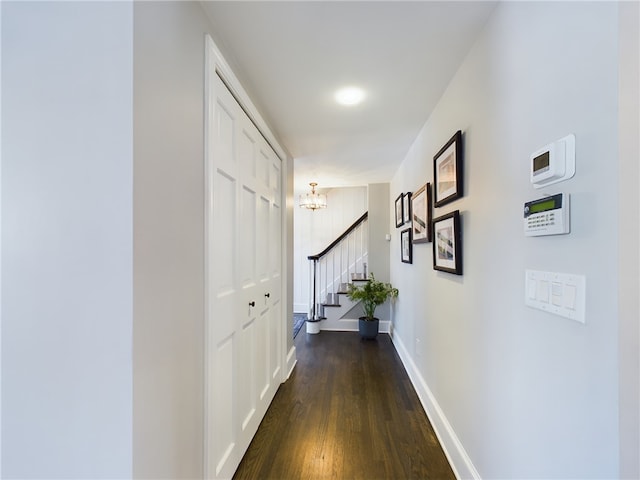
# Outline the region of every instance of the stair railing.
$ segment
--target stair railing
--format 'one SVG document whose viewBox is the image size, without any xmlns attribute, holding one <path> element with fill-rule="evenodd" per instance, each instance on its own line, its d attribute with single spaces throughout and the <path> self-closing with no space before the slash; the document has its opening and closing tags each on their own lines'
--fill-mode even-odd
<svg viewBox="0 0 640 480">
<path fill-rule="evenodd" d="M 306 257 L 314 263 L 310 270 L 312 278 L 310 283 L 312 291 L 310 297 L 311 302 L 309 319 L 316 321 L 324 318 L 323 303 L 336 303 L 337 293 L 346 293 L 341 291 L 352 279 L 367 279 L 368 234 L 367 221 L 369 212 L 366 212 L 320 253 Z M 320 301 L 323 297 L 325 301 Z"/>
</svg>

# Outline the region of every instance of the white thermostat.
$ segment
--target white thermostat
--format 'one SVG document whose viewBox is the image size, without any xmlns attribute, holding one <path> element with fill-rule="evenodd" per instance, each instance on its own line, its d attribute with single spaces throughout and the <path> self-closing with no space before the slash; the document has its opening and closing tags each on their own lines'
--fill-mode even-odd
<svg viewBox="0 0 640 480">
<path fill-rule="evenodd" d="M 570 212 L 569 195 L 564 193 L 554 195 L 524 203 L 524 232 L 526 236 L 540 236 L 564 234 L 570 233 Z"/>
<path fill-rule="evenodd" d="M 571 134 L 534 152 L 530 157 L 530 174 L 531 182 L 535 188 L 541 188 L 573 177 L 575 173 L 575 136 Z"/>
</svg>

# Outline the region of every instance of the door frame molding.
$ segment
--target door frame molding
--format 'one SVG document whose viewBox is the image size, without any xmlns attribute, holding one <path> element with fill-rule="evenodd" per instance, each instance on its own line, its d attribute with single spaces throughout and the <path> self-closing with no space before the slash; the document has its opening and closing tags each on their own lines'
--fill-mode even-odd
<svg viewBox="0 0 640 480">
<path fill-rule="evenodd" d="M 228 64 L 215 44 L 211 36 L 207 34 L 205 51 L 206 55 L 205 64 L 205 100 L 208 106 L 208 87 L 211 73 L 215 72 L 220 77 L 245 112 L 265 139 L 273 149 L 284 165 L 288 156 L 275 137 L 267 124 L 264 120 Z M 206 135 L 205 142 L 207 142 Z"/>
<path fill-rule="evenodd" d="M 203 337 L 205 362 L 204 369 L 204 453 L 203 458 L 204 478 L 216 478 L 216 471 L 210 471 L 209 412 L 210 397 L 209 392 L 209 383 L 210 373 L 208 361 L 210 352 L 209 337 L 210 314 L 209 273 L 212 267 L 211 259 L 209 227 L 212 216 L 212 186 L 209 181 L 209 157 L 211 149 L 209 134 L 213 110 L 212 88 L 213 76 L 217 75 L 227 87 L 236 100 L 281 161 L 280 179 L 281 191 L 281 198 L 279 199 L 281 219 L 281 300 L 283 307 L 280 312 L 283 325 L 280 342 L 280 384 L 287 379 L 295 362 L 295 349 L 287 353 L 289 331 L 287 318 L 288 306 L 291 300 L 288 287 L 290 274 L 285 248 L 288 244 L 287 229 L 288 231 L 287 212 L 290 207 L 288 200 L 288 181 L 290 162 L 290 157 L 277 140 L 226 61 L 210 35 L 205 34 L 204 83 L 204 176 L 205 188 L 204 225 L 205 265 L 204 272 L 204 310 L 205 332 Z"/>
</svg>

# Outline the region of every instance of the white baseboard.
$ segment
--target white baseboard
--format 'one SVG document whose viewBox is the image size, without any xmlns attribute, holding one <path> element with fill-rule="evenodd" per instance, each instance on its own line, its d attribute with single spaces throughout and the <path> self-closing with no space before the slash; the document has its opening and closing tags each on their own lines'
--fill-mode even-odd
<svg viewBox="0 0 640 480">
<path fill-rule="evenodd" d="M 292 347 L 288 353 L 286 358 L 286 362 L 287 362 L 285 371 L 287 372 L 286 376 L 283 380 L 283 382 L 287 380 L 290 376 L 294 369 L 297 362 L 296 350 L 295 346 L 292 346 Z"/>
<path fill-rule="evenodd" d="M 303 313 L 308 314 L 309 312 L 309 307 L 308 303 L 294 303 L 293 308 L 293 312 L 296 313 Z"/>
<path fill-rule="evenodd" d="M 482 480 L 479 474 L 471 460 L 427 385 L 405 346 L 398 336 L 392 334 L 391 338 L 396 350 L 402 361 L 427 415 L 435 431 L 437 436 L 457 479 L 467 479 Z"/>
<path fill-rule="evenodd" d="M 340 319 L 337 326 L 328 326 L 326 327 L 323 325 L 324 321 L 321 321 L 320 326 L 321 331 L 359 331 L 359 319 Z M 390 320 L 380 320 L 379 325 L 379 333 L 390 333 Z"/>
</svg>

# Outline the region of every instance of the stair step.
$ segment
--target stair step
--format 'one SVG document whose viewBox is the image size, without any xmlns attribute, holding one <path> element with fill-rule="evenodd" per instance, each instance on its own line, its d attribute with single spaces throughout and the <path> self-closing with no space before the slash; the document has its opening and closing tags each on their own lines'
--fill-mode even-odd
<svg viewBox="0 0 640 480">
<path fill-rule="evenodd" d="M 325 301 L 322 305 L 338 305 L 339 303 L 338 295 L 334 293 L 327 293 L 325 297 Z"/>
</svg>

